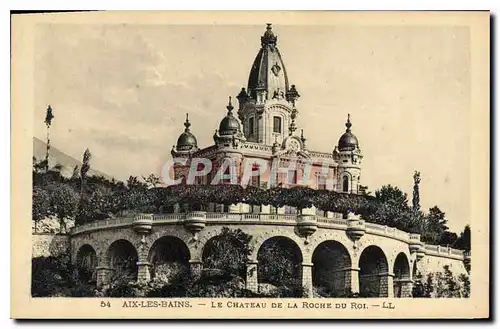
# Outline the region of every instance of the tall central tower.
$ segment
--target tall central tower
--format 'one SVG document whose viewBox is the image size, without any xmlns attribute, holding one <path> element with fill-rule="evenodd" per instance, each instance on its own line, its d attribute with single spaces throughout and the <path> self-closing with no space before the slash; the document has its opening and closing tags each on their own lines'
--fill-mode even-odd
<svg viewBox="0 0 500 329">
<path fill-rule="evenodd" d="M 243 88 L 237 97 L 239 102 L 238 116 L 243 124 L 243 132 L 247 141 L 271 145 L 276 142 L 281 143 L 285 138 L 296 130 L 295 119 L 297 114 L 296 103 L 299 95 L 294 85 L 289 86 L 289 81 L 281 55 L 277 47 L 277 38 L 273 33 L 271 24 L 267 24 L 267 28 L 261 39 L 261 47 L 253 63 L 249 76 L 247 89 Z"/>
</svg>

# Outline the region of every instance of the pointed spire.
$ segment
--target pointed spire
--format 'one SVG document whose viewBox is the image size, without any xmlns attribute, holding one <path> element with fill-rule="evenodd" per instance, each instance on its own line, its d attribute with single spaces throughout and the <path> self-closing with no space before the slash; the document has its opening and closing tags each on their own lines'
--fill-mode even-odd
<svg viewBox="0 0 500 329">
<path fill-rule="evenodd" d="M 191 125 L 190 121 L 189 123 L 188 113 L 186 113 L 186 120 L 184 124 L 185 128 L 185 132 L 189 132 L 190 130 L 189 128 Z"/>
<path fill-rule="evenodd" d="M 227 115 L 233 116 L 232 115 L 232 110 L 235 108 L 232 106 L 231 97 L 230 95 L 229 97 L 229 101 L 227 106 L 226 107 L 228 111 Z"/>
<path fill-rule="evenodd" d="M 350 129 L 352 125 L 350 119 L 350 114 L 348 114 L 347 121 L 345 125 L 347 127 L 346 132 L 350 132 Z"/>
<path fill-rule="evenodd" d="M 294 134 L 295 130 L 297 129 L 297 125 L 295 123 L 295 119 L 297 115 L 297 111 L 298 112 L 295 107 L 292 108 L 291 117 L 291 121 L 289 127 L 289 134 L 290 136 Z"/>
</svg>

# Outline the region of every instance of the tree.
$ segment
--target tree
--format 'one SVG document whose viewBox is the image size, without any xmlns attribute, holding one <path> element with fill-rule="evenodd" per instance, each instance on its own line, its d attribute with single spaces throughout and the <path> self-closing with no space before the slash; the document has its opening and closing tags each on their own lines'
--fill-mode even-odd
<svg viewBox="0 0 500 329">
<path fill-rule="evenodd" d="M 227 274 L 239 276 L 243 278 L 245 277 L 247 259 L 250 252 L 249 244 L 252 237 L 239 229 L 233 230 L 223 226 L 221 234 L 211 239 L 204 248 L 203 262 L 204 268 L 215 269 Z"/>
<path fill-rule="evenodd" d="M 140 189 L 145 189 L 147 186 L 147 184 L 139 181 L 140 180 L 136 177 L 138 176 L 129 176 L 129 178 L 127 180 L 126 184 L 129 190 Z"/>
<path fill-rule="evenodd" d="M 157 176 L 153 174 L 151 174 L 147 177 L 144 177 L 143 175 L 143 180 L 145 181 L 148 186 L 148 187 L 153 188 L 157 187 L 161 182 L 160 178 Z"/>
<path fill-rule="evenodd" d="M 32 193 L 32 219 L 35 225 L 35 232 L 37 232 L 37 226 L 38 222 L 44 219 L 50 215 L 50 205 L 51 201 L 49 193 L 44 189 L 34 185 Z"/>
<path fill-rule="evenodd" d="M 50 134 L 49 134 L 52 121 L 54 118 L 53 111 L 50 105 L 49 105 L 46 111 L 45 123 L 47 128 L 47 134 L 46 153 L 45 162 L 46 168 L 44 169 L 48 170 L 49 155 L 50 147 Z"/>
<path fill-rule="evenodd" d="M 463 250 L 470 251 L 471 249 L 471 232 L 470 225 L 466 225 L 463 232 L 460 233 L 460 237 L 458 238 L 456 243 L 455 246 L 456 247 Z"/>
<path fill-rule="evenodd" d="M 449 229 L 446 225 L 447 221 L 445 218 L 445 214 L 439 207 L 435 206 L 430 208 L 428 214 L 424 215 L 423 220 L 422 236 L 422 240 L 427 243 L 435 244 L 439 243 L 443 234 Z M 444 239 L 444 241 L 448 241 L 451 236 L 447 235 Z"/>
<path fill-rule="evenodd" d="M 458 238 L 457 234 L 453 232 L 448 231 L 444 231 L 441 235 L 437 244 L 444 246 L 453 246 L 455 245 Z"/>
<path fill-rule="evenodd" d="M 383 185 L 380 189 L 375 191 L 375 199 L 378 203 L 378 207 L 371 213 L 362 214 L 362 218 L 367 221 L 398 228 L 404 230 L 418 231 L 417 226 L 419 226 L 414 224 L 415 218 L 414 214 L 408 205 L 408 199 L 407 194 L 402 191 L 398 188 L 390 185 Z"/>
<path fill-rule="evenodd" d="M 80 169 L 80 173 L 81 187 L 80 198 L 83 199 L 84 195 L 84 189 L 86 176 L 88 172 L 90 169 L 90 164 L 91 154 L 88 148 L 87 148 L 83 154 L 83 158 L 82 165 Z"/>
<path fill-rule="evenodd" d="M 414 212 L 418 214 L 420 210 L 420 203 L 419 188 L 419 184 L 421 180 L 420 176 L 420 172 L 416 171 L 415 171 L 413 176 L 414 182 L 413 191 L 413 195 L 412 204 Z"/>
<path fill-rule="evenodd" d="M 75 217 L 79 201 L 77 193 L 69 186 L 66 184 L 61 184 L 54 187 L 51 193 L 51 212 L 56 215 L 59 220 L 60 226 L 60 232 L 66 231 L 66 219 Z"/>
</svg>

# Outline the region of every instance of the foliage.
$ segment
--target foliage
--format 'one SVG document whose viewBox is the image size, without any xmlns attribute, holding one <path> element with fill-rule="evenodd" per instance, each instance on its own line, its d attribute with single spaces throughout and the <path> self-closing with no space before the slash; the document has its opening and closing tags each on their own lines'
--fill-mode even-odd
<svg viewBox="0 0 500 329">
<path fill-rule="evenodd" d="M 417 213 L 420 211 L 420 201 L 419 188 L 419 184 L 421 180 L 420 176 L 420 172 L 416 171 L 415 171 L 413 176 L 414 182 L 413 190 L 412 207 L 414 212 Z"/>
<path fill-rule="evenodd" d="M 449 242 L 454 239 L 452 236 L 442 237 L 442 235 L 449 229 L 446 225 L 447 221 L 445 218 L 445 213 L 436 206 L 430 208 L 428 213 L 423 218 L 423 228 L 421 237 L 423 242 L 434 244 L 438 244 L 442 238 L 444 243 Z M 453 240 L 450 244 L 453 244 Z"/>
<path fill-rule="evenodd" d="M 470 297 L 470 280 L 468 275 L 463 274 L 456 276 L 453 274 L 448 265 L 445 265 L 442 272 L 428 273 L 425 277 L 420 273 L 418 273 L 413 287 L 412 294 L 414 298 L 466 298 Z"/>
<path fill-rule="evenodd" d="M 37 257 L 32 259 L 32 267 L 31 292 L 33 297 L 57 297 L 61 296 L 84 297 L 92 297 L 95 285 L 94 282 L 82 282 L 76 279 L 76 268 L 69 263 L 69 259 L 63 256 L 59 257 L 54 257 Z"/>
<path fill-rule="evenodd" d="M 221 270 L 223 273 L 245 277 L 246 273 L 246 265 L 248 256 L 251 251 L 249 245 L 251 238 L 252 237 L 239 229 L 233 230 L 223 227 L 221 234 L 209 240 L 204 248 L 203 261 L 204 268 Z"/>
<path fill-rule="evenodd" d="M 50 211 L 59 219 L 60 223 L 61 232 L 66 230 L 66 219 L 70 218 L 74 218 L 76 214 L 78 203 L 78 195 L 71 187 L 61 184 L 53 188 L 51 195 L 50 206 Z"/>
<path fill-rule="evenodd" d="M 412 210 L 408 205 L 408 198 L 406 193 L 402 192 L 399 188 L 390 185 L 386 185 L 375 192 L 375 198 L 378 202 L 378 207 L 373 212 L 361 215 L 363 220 L 389 226 L 416 233 L 419 232 L 418 227 L 414 222 L 414 214 Z"/>
<path fill-rule="evenodd" d="M 259 265 L 257 269 L 258 271 L 258 277 L 260 281 L 277 286 L 284 284 L 290 286 L 299 284 L 298 278 L 300 278 L 301 262 L 297 257 L 293 248 L 282 243 L 282 241 L 278 239 L 269 239 L 260 248 L 258 256 Z"/>
<path fill-rule="evenodd" d="M 32 218 L 35 224 L 35 232 L 37 232 L 37 224 L 42 220 L 46 218 L 51 215 L 50 210 L 51 201 L 50 198 L 50 194 L 45 190 L 41 188 L 34 186 L 32 194 Z"/>
<path fill-rule="evenodd" d="M 84 178 L 77 176 L 65 179 L 55 167 L 48 171 L 43 170 L 43 164 L 34 160 L 33 169 L 34 199 L 33 220 L 39 221 L 42 216 L 49 216 L 52 209 L 46 209 L 46 195 L 42 190 L 49 192 L 52 206 L 59 208 L 57 196 L 64 200 L 72 200 L 71 189 L 80 193 L 80 201 L 75 211 L 68 211 L 69 215 L 57 216 L 61 222 L 76 218 L 76 225 L 117 216 L 128 216 L 140 213 L 158 213 L 171 212 L 175 205 L 180 205 L 181 211 L 205 210 L 211 203 L 228 205 L 242 203 L 253 205 L 270 205 L 274 207 L 290 206 L 299 209 L 307 208 L 313 205 L 320 210 L 341 213 L 351 212 L 359 215 L 366 221 L 399 229 L 408 232 L 420 234 L 423 242 L 465 249 L 470 249 L 470 227 L 465 229 L 459 238 L 448 229 L 445 213 L 436 206 L 429 209 L 427 213 L 420 211 L 418 187 L 420 180 L 419 174 L 414 177 L 413 207 L 408 205 L 408 195 L 395 186 L 385 185 L 375 191 L 374 196 L 365 193 L 357 195 L 325 190 L 318 190 L 301 186 L 290 188 L 275 187 L 268 189 L 252 186 L 244 187 L 232 184 L 212 185 L 175 185 L 167 187 L 160 187 L 159 178 L 152 174 L 142 180 L 135 176 L 130 176 L 125 183 L 98 176 L 85 177 L 89 168 L 90 152 L 86 151 L 84 155 L 85 162 L 80 171 Z M 61 186 L 67 186 L 64 192 L 67 197 L 62 197 L 59 193 L 51 194 Z"/>
<path fill-rule="evenodd" d="M 455 247 L 463 250 L 470 251 L 471 249 L 471 232 L 470 225 L 466 225 L 463 232 L 460 233 L 460 237 L 457 240 Z"/>
</svg>

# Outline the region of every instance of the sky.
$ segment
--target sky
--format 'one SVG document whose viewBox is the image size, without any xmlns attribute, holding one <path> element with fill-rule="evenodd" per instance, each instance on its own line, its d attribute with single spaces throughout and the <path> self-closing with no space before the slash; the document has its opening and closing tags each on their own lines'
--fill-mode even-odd
<svg viewBox="0 0 500 329">
<path fill-rule="evenodd" d="M 351 114 L 352 132 L 358 137 L 363 156 L 361 182 L 372 192 L 386 184 L 398 186 L 411 198 L 414 170 L 421 172 L 420 197 L 422 209 L 437 205 L 446 213 L 451 229 L 460 232 L 470 221 L 469 145 L 470 89 L 470 30 L 463 26 L 433 26 L 273 25 L 290 83 L 296 85 L 299 93 L 297 126 L 303 130 L 310 150 L 331 152 L 344 131 L 347 114 Z M 48 103 L 53 108 L 55 117 L 51 129 L 51 144 L 79 160 L 87 147 L 92 153 L 91 167 L 120 179 L 135 176 L 160 175 L 163 164 L 171 158 L 170 151 L 183 129 L 185 114 L 189 112 L 191 127 L 200 147 L 213 145 L 212 135 L 225 114 L 228 96 L 236 96 L 242 87 L 246 87 L 251 65 L 260 47 L 260 37 L 266 29 L 264 23 L 253 25 L 228 25 L 42 24 L 37 28 L 35 39 L 35 84 L 34 135 L 41 140 L 46 139 L 45 113 Z"/>
</svg>

